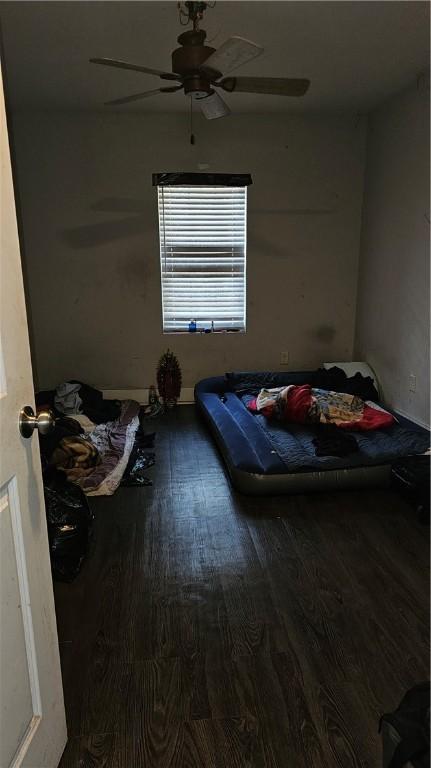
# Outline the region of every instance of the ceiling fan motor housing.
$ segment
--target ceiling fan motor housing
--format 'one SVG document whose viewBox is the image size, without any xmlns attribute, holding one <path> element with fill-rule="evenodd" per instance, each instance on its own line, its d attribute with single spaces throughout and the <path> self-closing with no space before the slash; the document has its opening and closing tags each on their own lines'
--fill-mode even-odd
<svg viewBox="0 0 431 768">
<path fill-rule="evenodd" d="M 191 95 L 192 97 L 197 99 L 205 97 L 210 94 L 212 90 L 210 82 L 200 76 L 191 76 L 185 78 L 183 83 L 184 89 L 184 93 L 187 95 Z"/>
<path fill-rule="evenodd" d="M 185 94 L 191 94 L 196 98 L 202 98 L 212 92 L 211 80 L 217 80 L 222 74 L 212 70 L 208 70 L 203 73 L 200 68 L 208 58 L 216 49 L 204 45 L 206 34 L 204 30 L 190 30 L 182 34 L 177 38 L 181 46 L 172 52 L 172 72 L 179 74 L 183 78 L 184 90 Z"/>
</svg>

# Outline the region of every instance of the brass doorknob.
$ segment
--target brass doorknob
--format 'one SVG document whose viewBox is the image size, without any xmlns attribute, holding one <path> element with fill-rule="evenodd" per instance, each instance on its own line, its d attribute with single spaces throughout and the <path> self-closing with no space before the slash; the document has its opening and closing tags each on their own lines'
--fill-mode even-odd
<svg viewBox="0 0 431 768">
<path fill-rule="evenodd" d="M 36 428 L 41 435 L 46 435 L 53 431 L 55 424 L 55 417 L 51 411 L 42 411 L 36 416 L 31 406 L 26 406 L 21 409 L 19 417 L 19 428 L 21 435 L 25 438 L 30 438 L 35 430 Z"/>
</svg>

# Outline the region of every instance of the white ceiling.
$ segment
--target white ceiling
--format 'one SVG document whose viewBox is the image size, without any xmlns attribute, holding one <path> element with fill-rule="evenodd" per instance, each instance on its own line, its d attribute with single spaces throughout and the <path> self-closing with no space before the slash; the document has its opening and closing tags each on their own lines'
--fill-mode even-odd
<svg viewBox="0 0 431 768">
<path fill-rule="evenodd" d="M 203 25 L 212 46 L 217 47 L 232 34 L 241 35 L 264 46 L 265 53 L 234 74 L 247 75 L 306 77 L 311 79 L 311 88 L 303 99 L 244 94 L 227 94 L 223 96 L 235 112 L 367 110 L 410 83 L 421 72 L 429 68 L 429 3 L 416 1 L 291 2 L 260 0 L 238 2 L 222 1 L 206 11 Z M 0 2 L 0 10 L 9 96 L 12 108 L 101 109 L 104 101 L 168 84 L 153 76 L 89 64 L 88 57 L 112 57 L 170 71 L 170 55 L 183 28 L 179 27 L 177 2 Z M 181 93 L 160 95 L 116 109 L 159 112 L 187 110 L 187 102 Z"/>
</svg>

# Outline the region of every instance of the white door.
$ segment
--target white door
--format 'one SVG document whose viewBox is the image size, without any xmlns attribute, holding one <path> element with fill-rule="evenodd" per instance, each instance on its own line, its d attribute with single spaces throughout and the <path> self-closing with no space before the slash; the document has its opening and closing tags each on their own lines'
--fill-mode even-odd
<svg viewBox="0 0 431 768">
<path fill-rule="evenodd" d="M 0 613 L 0 768 L 55 768 L 58 764 L 67 739 L 51 574 L 41 472 L 38 438 L 24 439 L 18 431 L 18 418 L 21 406 L 34 405 L 32 375 L 26 314 L 2 81 L 0 72 L 0 323 Z"/>
</svg>

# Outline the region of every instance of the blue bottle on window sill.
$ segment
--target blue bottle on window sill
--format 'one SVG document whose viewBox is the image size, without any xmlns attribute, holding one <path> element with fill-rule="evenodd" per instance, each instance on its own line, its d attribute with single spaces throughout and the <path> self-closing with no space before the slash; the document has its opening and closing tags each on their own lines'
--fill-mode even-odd
<svg viewBox="0 0 431 768">
<path fill-rule="evenodd" d="M 196 332 L 197 328 L 197 326 L 196 321 L 192 319 L 193 320 L 190 320 L 188 328 L 190 330 L 188 331 L 192 333 Z"/>
</svg>

